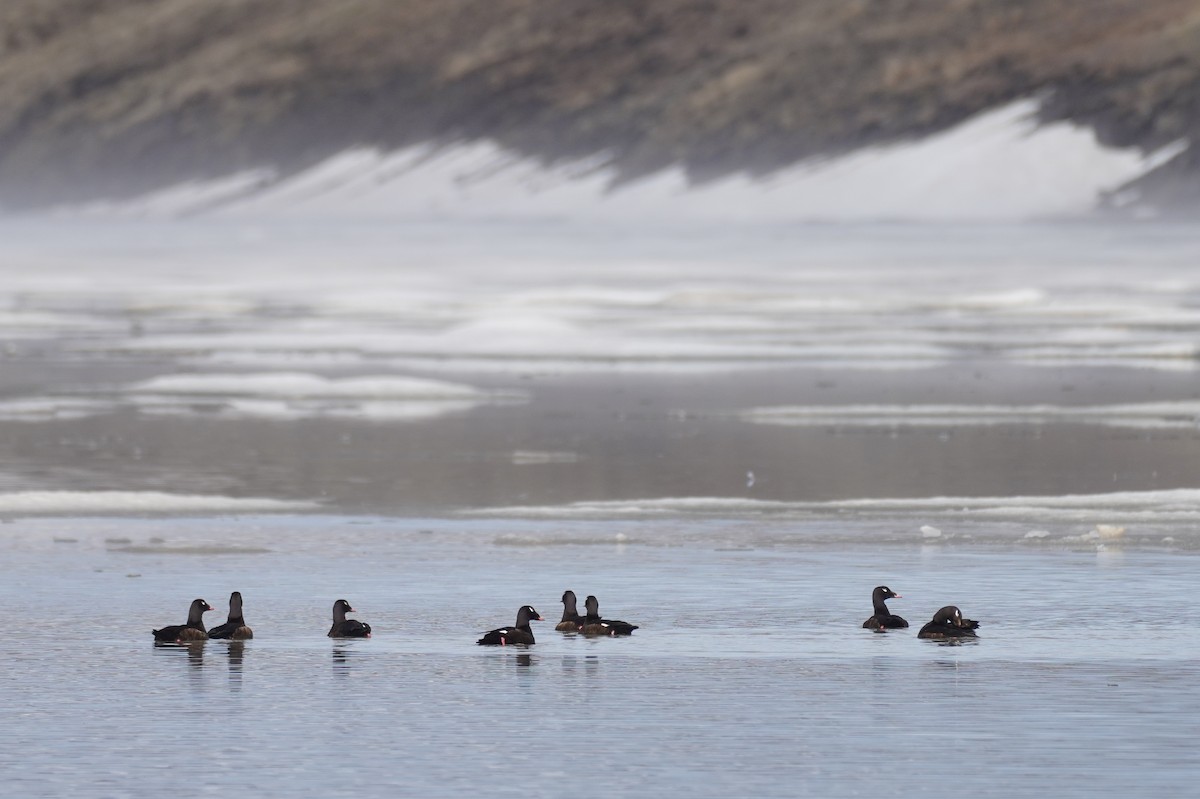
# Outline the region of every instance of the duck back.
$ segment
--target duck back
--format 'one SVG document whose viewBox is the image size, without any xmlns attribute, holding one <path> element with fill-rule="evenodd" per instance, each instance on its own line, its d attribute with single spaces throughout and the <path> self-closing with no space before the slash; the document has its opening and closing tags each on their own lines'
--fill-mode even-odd
<svg viewBox="0 0 1200 799">
<path fill-rule="evenodd" d="M 239 591 L 231 593 L 229 613 L 226 622 L 208 631 L 208 637 L 214 639 L 244 640 L 253 639 L 253 631 L 245 623 L 242 610 L 242 598 Z"/>
<path fill-rule="evenodd" d="M 598 609 L 598 599 L 594 596 L 588 596 L 585 602 L 586 615 L 580 626 L 580 631 L 589 636 L 625 636 L 630 635 L 640 626 L 619 620 L 603 619 L 600 615 Z"/>
<path fill-rule="evenodd" d="M 531 606 L 527 605 L 521 607 L 518 611 L 515 625 L 509 627 L 498 628 L 487 632 L 475 643 L 482 646 L 532 645 L 536 642 L 530 624 L 532 620 L 542 620 L 542 616 Z"/>
</svg>

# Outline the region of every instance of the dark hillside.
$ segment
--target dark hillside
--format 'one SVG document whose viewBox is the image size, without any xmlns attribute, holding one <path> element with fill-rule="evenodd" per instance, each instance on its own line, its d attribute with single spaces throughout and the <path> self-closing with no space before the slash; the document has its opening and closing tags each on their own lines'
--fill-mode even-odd
<svg viewBox="0 0 1200 799">
<path fill-rule="evenodd" d="M 678 162 L 698 181 L 733 171 L 767 172 L 805 157 L 928 134 L 1014 97 L 1043 96 L 1046 116 L 1092 125 L 1105 143 L 1151 148 L 1183 138 L 1200 141 L 1200 3 L 1189 0 L 459 0 L 8 0 L 0 6 L 0 199 L 8 208 L 134 193 L 190 177 L 214 176 L 257 165 L 295 170 L 355 143 L 399 147 L 418 142 L 489 138 L 529 156 L 551 160 L 606 153 L 621 175 L 636 176 Z M 1180 209 L 1200 203 L 1197 157 L 1187 152 L 1143 181 L 1152 199 Z"/>
</svg>

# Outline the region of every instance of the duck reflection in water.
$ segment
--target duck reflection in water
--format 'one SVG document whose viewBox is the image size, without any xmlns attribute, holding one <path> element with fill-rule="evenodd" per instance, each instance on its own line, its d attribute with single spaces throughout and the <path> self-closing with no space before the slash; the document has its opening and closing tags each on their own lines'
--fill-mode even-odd
<svg viewBox="0 0 1200 799">
<path fill-rule="evenodd" d="M 562 660 L 562 669 L 564 673 L 572 674 L 581 673 L 587 676 L 594 676 L 598 673 L 599 659 L 597 655 L 588 655 L 582 658 L 572 655 L 570 656 L 564 656 Z M 582 669 L 579 667 L 582 660 Z"/>
<path fill-rule="evenodd" d="M 938 647 L 950 647 L 973 646 L 980 644 L 979 638 L 949 638 L 951 639 L 935 640 L 931 642 Z"/>
<path fill-rule="evenodd" d="M 161 650 L 181 652 L 182 653 L 186 652 L 189 663 L 194 668 L 200 668 L 203 664 L 205 641 L 179 642 L 165 642 L 155 641 L 153 645 L 155 650 Z"/>
<path fill-rule="evenodd" d="M 178 652 L 186 655 L 188 663 L 190 676 L 193 682 L 198 682 L 201 678 L 201 672 L 204 662 L 205 640 L 175 643 L 171 642 L 162 642 L 156 641 L 153 646 L 156 651 Z"/>
<path fill-rule="evenodd" d="M 245 645 L 243 641 L 239 640 L 231 640 L 228 645 L 228 660 L 229 680 L 231 689 L 236 690 L 240 690 L 242 682 L 243 664 Z"/>
<path fill-rule="evenodd" d="M 333 673 L 337 676 L 349 675 L 353 652 L 351 643 L 345 642 L 340 642 L 334 644 L 332 648 L 332 663 Z"/>
</svg>

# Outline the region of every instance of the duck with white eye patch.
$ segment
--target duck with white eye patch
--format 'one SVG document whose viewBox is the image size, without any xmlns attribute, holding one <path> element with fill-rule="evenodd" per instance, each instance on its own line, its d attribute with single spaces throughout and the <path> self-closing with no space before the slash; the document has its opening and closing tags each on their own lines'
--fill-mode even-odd
<svg viewBox="0 0 1200 799">
<path fill-rule="evenodd" d="M 203 621 L 202 614 L 213 609 L 205 600 L 197 598 L 190 604 L 188 619 L 185 624 L 168 626 L 157 630 L 152 630 L 155 641 L 162 643 L 172 643 L 194 641 L 203 641 L 208 639 L 206 628 Z"/>
<path fill-rule="evenodd" d="M 332 638 L 371 638 L 372 630 L 369 624 L 355 620 L 347 619 L 345 614 L 357 611 L 344 599 L 339 599 L 334 604 L 332 613 L 333 623 L 327 635 Z"/>
<path fill-rule="evenodd" d="M 907 628 L 910 624 L 900 616 L 890 613 L 886 605 L 886 599 L 903 597 L 886 586 L 878 586 L 873 590 L 872 597 L 874 614 L 863 623 L 862 628 L 880 632 L 890 629 Z"/>
<path fill-rule="evenodd" d="M 532 620 L 543 621 L 540 615 L 531 605 L 524 605 L 517 612 L 516 622 L 513 626 L 495 629 L 486 633 L 477 641 L 477 645 L 490 646 L 522 645 L 527 646 L 535 644 L 535 639 L 530 624 Z"/>
<path fill-rule="evenodd" d="M 585 601 L 586 615 L 579 628 L 586 636 L 627 636 L 640 627 L 624 621 L 605 619 L 601 618 L 598 608 L 598 599 L 590 594 Z"/>
<path fill-rule="evenodd" d="M 974 638 L 978 636 L 975 631 L 979 625 L 978 621 L 963 618 L 959 608 L 955 606 L 944 606 L 935 613 L 931 621 L 922 627 L 918 634 L 918 638 L 927 639 L 949 639 L 969 637 Z"/>
</svg>

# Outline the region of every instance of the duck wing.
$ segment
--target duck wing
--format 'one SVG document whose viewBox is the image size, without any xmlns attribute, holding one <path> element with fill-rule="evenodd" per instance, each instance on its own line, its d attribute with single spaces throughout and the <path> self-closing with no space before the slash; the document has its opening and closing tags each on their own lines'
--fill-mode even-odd
<svg viewBox="0 0 1200 799">
<path fill-rule="evenodd" d="M 631 635 L 633 631 L 639 628 L 639 626 L 620 620 L 601 619 L 600 625 L 605 629 L 605 634 L 614 636 L 623 635 Z"/>
<path fill-rule="evenodd" d="M 514 626 L 514 627 L 499 628 L 486 633 L 477 641 L 477 645 L 494 646 L 517 645 L 530 645 L 535 643 L 533 633 Z"/>
<path fill-rule="evenodd" d="M 174 642 L 178 640 L 180 633 L 187 625 L 172 625 L 156 630 L 152 630 L 155 641 L 166 642 Z"/>
</svg>

